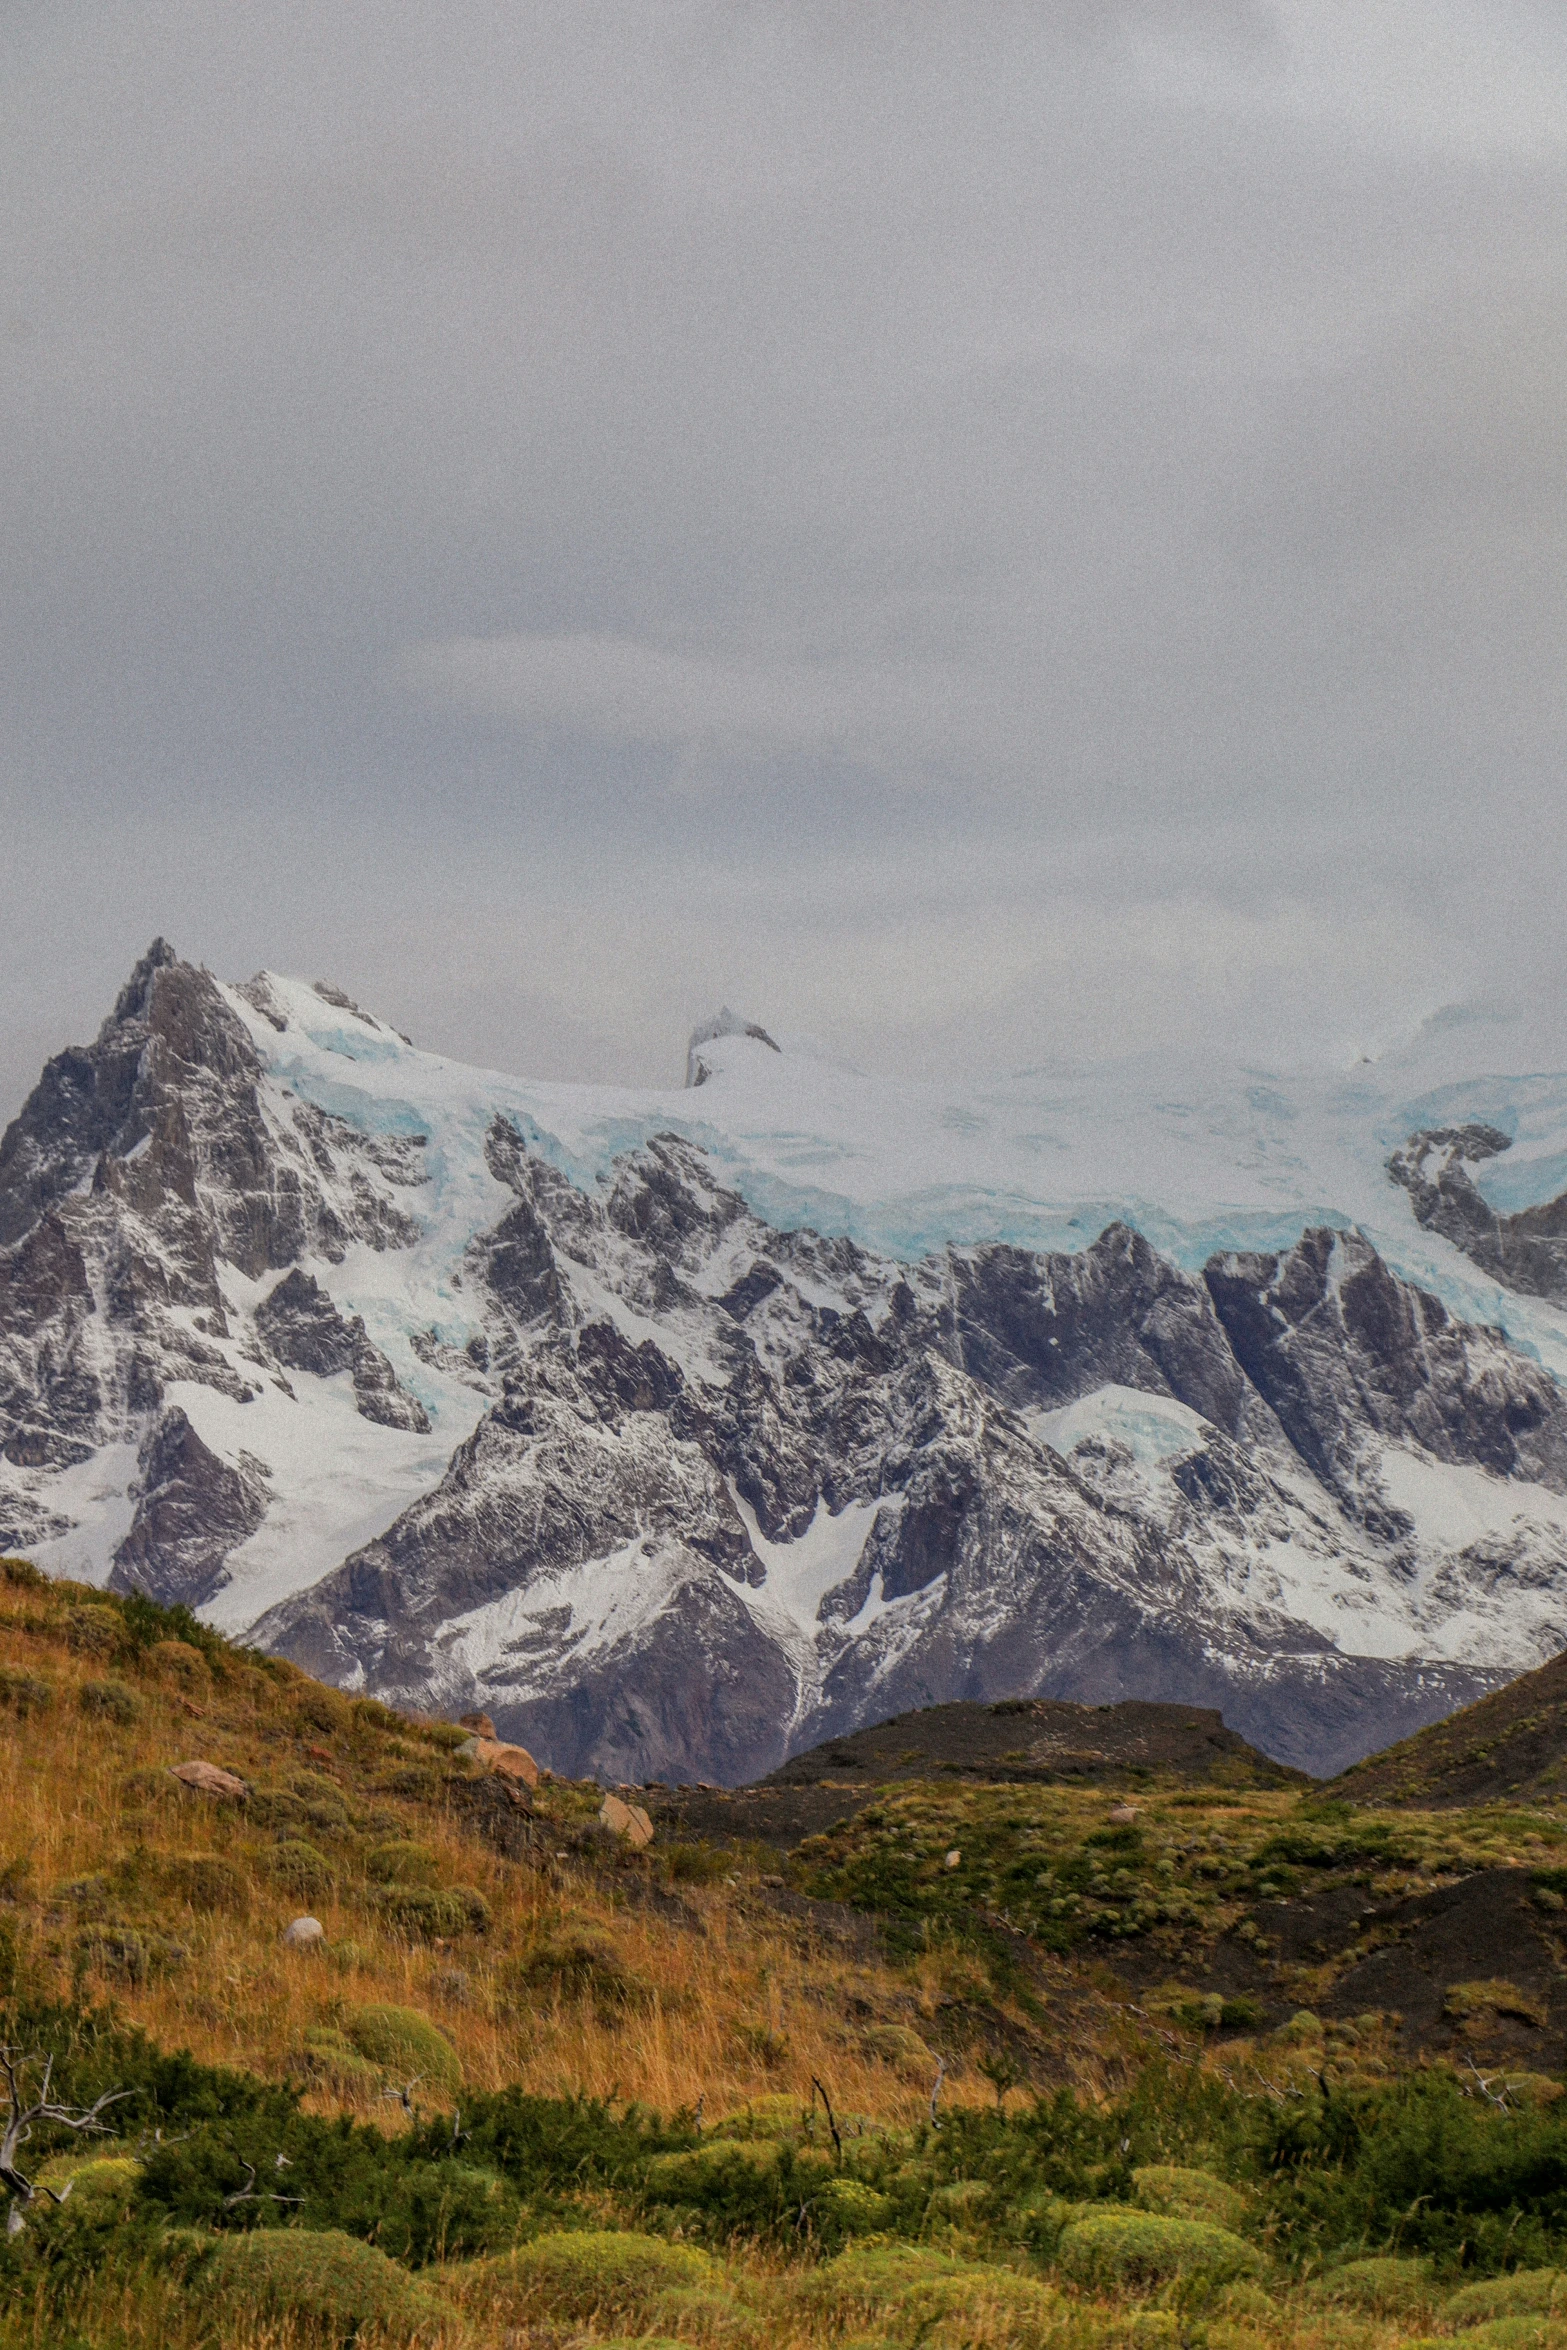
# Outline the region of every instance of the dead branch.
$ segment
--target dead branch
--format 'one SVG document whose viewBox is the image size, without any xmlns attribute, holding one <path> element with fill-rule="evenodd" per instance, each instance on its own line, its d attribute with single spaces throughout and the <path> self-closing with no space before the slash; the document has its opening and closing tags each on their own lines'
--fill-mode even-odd
<svg viewBox="0 0 1567 2350">
<path fill-rule="evenodd" d="M 89 2108 L 67 2107 L 51 2099 L 53 2056 L 43 2059 L 43 2073 L 37 2096 L 28 2102 L 20 2079 L 27 2067 L 40 2061 L 38 2056 L 7 2046 L 0 2048 L 0 2073 L 4 2080 L 8 2103 L 6 2123 L 0 2134 L 0 2178 L 11 2198 L 7 2219 L 7 2234 L 16 2235 L 25 2223 L 26 2212 L 41 2192 L 57 2205 L 65 2201 L 70 2185 L 60 2192 L 40 2186 L 19 2168 L 18 2153 L 31 2139 L 35 2125 L 53 2125 L 76 2132 L 108 2134 L 102 2116 L 110 2106 L 135 2094 L 129 2089 L 105 2091 Z"/>
</svg>

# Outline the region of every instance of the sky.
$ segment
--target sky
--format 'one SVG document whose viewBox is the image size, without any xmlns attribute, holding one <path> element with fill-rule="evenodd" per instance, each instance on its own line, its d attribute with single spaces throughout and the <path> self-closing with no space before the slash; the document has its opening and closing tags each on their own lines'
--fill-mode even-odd
<svg viewBox="0 0 1567 2350">
<path fill-rule="evenodd" d="M 1444 1004 L 1561 1000 L 1567 461 L 1567 15 L 1556 0 L 854 0 L 374 0 L 243 7 L 8 0 L 0 31 L 0 1119 L 16 1108 L 46 1053 L 91 1034 L 154 933 L 228 978 L 266 966 L 334 980 L 427 1045 L 520 1074 L 638 1083 L 678 1078 L 688 1029 L 723 1002 L 865 1065 L 911 1075 L 1203 1046 L 1263 1062 L 1377 1051 Z"/>
</svg>

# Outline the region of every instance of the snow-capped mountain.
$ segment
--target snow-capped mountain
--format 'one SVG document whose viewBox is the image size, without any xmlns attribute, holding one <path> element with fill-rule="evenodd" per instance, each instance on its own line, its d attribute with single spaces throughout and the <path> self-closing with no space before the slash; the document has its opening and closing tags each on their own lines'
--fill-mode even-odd
<svg viewBox="0 0 1567 2350">
<path fill-rule="evenodd" d="M 344 1684 L 455 1712 L 477 1703 L 560 1767 L 617 1776 L 749 1777 L 832 1732 L 948 1696 L 1160 1697 L 1206 1703 L 1279 1757 L 1324 1770 L 1383 1744 L 1567 1644 L 1567 1217 L 1567 1078 L 1494 1078 L 1461 1065 L 1471 1037 L 1448 1021 L 1389 1061 L 1303 1079 L 1167 1066 L 1036 1072 L 959 1093 L 868 1079 L 726 1010 L 692 1037 L 686 1087 L 647 1092 L 521 1083 L 424 1053 L 333 988 L 268 976 L 226 987 L 156 944 L 92 1045 L 54 1059 L 0 1146 L 0 1542 L 54 1570 L 178 1600 Z"/>
</svg>

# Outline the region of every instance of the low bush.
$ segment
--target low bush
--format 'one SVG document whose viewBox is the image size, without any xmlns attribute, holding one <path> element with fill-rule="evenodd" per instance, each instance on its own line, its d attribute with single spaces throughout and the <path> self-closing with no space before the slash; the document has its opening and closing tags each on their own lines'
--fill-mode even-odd
<svg viewBox="0 0 1567 2350">
<path fill-rule="evenodd" d="M 1423 2260 L 1384 2255 L 1348 2261 L 1312 2281 L 1307 2289 L 1313 2300 L 1341 2305 L 1377 2315 L 1391 2316 L 1408 2315 L 1431 2307 L 1435 2298 L 1430 2265 Z"/>
<path fill-rule="evenodd" d="M 511 1985 L 526 1997 L 537 1999 L 591 1997 L 602 2010 L 624 2007 L 639 2001 L 642 1988 L 609 1937 L 585 1928 L 544 1938 L 511 1972 Z"/>
<path fill-rule="evenodd" d="M 79 1710 L 90 1719 L 109 1722 L 119 1726 L 130 1726 L 140 1719 L 143 1709 L 141 1698 L 121 1681 L 89 1679 L 81 1684 L 76 1695 Z"/>
<path fill-rule="evenodd" d="M 1567 2313 L 1567 2274 L 1554 2269 L 1520 2271 L 1465 2286 L 1451 2296 L 1444 2306 L 1444 2317 L 1459 2328 L 1466 2328 L 1507 2316 L 1545 2312 Z"/>
<path fill-rule="evenodd" d="M 147 1662 L 164 1680 L 190 1696 L 205 1695 L 211 1687 L 211 1669 L 200 1649 L 183 1639 L 166 1639 L 154 1643 L 147 1652 Z"/>
<path fill-rule="evenodd" d="M 381 1893 L 378 1904 L 388 1925 L 415 1941 L 449 1940 L 468 1933 L 484 1933 L 490 1924 L 490 1909 L 486 1898 L 474 1888 L 462 1886 L 435 1889 L 412 1886 L 391 1886 Z"/>
<path fill-rule="evenodd" d="M 455 2095 L 462 2085 L 461 2065 L 455 2047 L 429 2018 L 414 2009 L 393 2005 L 372 2003 L 349 2009 L 342 2021 L 342 2034 L 361 2057 L 383 2068 L 389 2077 L 401 2082 L 417 2075 L 429 2086 Z"/>
<path fill-rule="evenodd" d="M 100 1603 L 73 1606 L 66 1609 L 61 1620 L 61 1628 L 67 1647 L 76 1654 L 106 1661 L 129 1647 L 123 1616 L 111 1600 Z"/>
<path fill-rule="evenodd" d="M 305 1900 L 319 1899 L 330 1893 L 336 1885 L 336 1870 L 326 1856 L 307 1840 L 287 1837 L 267 1855 L 267 1871 L 282 1885 Z"/>
<path fill-rule="evenodd" d="M 1446 1990 L 1443 2012 L 1450 2018 L 1461 2021 L 1490 2014 L 1513 2018 L 1538 2026 L 1546 2022 L 1546 2006 L 1541 1998 L 1504 1979 L 1487 1979 L 1453 1984 Z"/>
<path fill-rule="evenodd" d="M 1205 2170 L 1169 2165 L 1144 2165 L 1133 2171 L 1135 2201 L 1146 2210 L 1170 2216 L 1202 2220 L 1238 2233 L 1247 2218 L 1248 2202 L 1243 2194 Z"/>
<path fill-rule="evenodd" d="M 1253 2247 L 1227 2229 L 1206 2222 L 1108 2206 L 1076 2213 L 1062 2229 L 1056 2249 L 1056 2264 L 1072 2280 L 1087 2287 L 1152 2287 L 1175 2278 L 1199 2278 L 1215 2286 L 1261 2270 L 1263 2263 Z"/>
<path fill-rule="evenodd" d="M 372 1881 L 389 1886 L 432 1887 L 439 1873 L 435 1854 L 425 1844 L 400 1838 L 375 1845 L 366 1856 L 366 1872 Z"/>
<path fill-rule="evenodd" d="M 218 1855 L 170 1855 L 161 1862 L 159 1872 L 162 1888 L 167 1897 L 202 1915 L 220 1914 L 243 1915 L 249 1908 L 249 1887 L 246 1878 L 233 1863 Z"/>
<path fill-rule="evenodd" d="M 41 1715 L 53 1702 L 53 1686 L 47 1679 L 15 1668 L 0 1666 L 0 1710 L 22 1719 Z"/>
<path fill-rule="evenodd" d="M 481 2306 L 492 2316 L 581 2320 L 636 2316 L 673 2288 L 705 2287 L 717 2281 L 719 2273 L 710 2259 L 693 2248 L 629 2231 L 586 2230 L 544 2235 L 510 2253 L 473 2264 L 457 2289 L 465 2307 Z"/>
<path fill-rule="evenodd" d="M 457 2330 L 448 2306 L 385 2253 L 336 2229 L 312 2230 L 273 2227 L 221 2240 L 193 2280 L 203 2297 L 214 2296 L 243 2312 L 304 2322 L 332 2344 L 347 2344 L 372 2329 L 386 2341 L 430 2345 Z"/>
</svg>

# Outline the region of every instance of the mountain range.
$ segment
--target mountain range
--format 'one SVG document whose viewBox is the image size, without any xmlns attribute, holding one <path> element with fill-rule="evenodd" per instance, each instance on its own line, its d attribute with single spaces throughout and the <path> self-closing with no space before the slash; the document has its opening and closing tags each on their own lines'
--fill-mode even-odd
<svg viewBox="0 0 1567 2350">
<path fill-rule="evenodd" d="M 1165 1700 L 1211 1708 L 1267 1754 L 1317 1775 L 1341 1768 L 1555 1655 L 1567 1640 L 1567 1079 L 1475 1067 L 1488 1036 L 1448 1019 L 1386 1059 L 1303 1076 L 1172 1063 L 1041 1069 L 958 1088 L 867 1078 L 805 1043 L 725 1011 L 691 1038 L 684 1086 L 640 1091 L 520 1082 L 424 1052 L 335 987 L 269 975 L 227 986 L 155 942 L 92 1043 L 55 1057 L 0 1143 L 0 1545 L 72 1577 L 176 1603 L 343 1686 L 448 1715 L 478 1707 L 558 1769 L 613 1780 L 752 1780 L 823 1739 L 951 1699 Z"/>
</svg>

